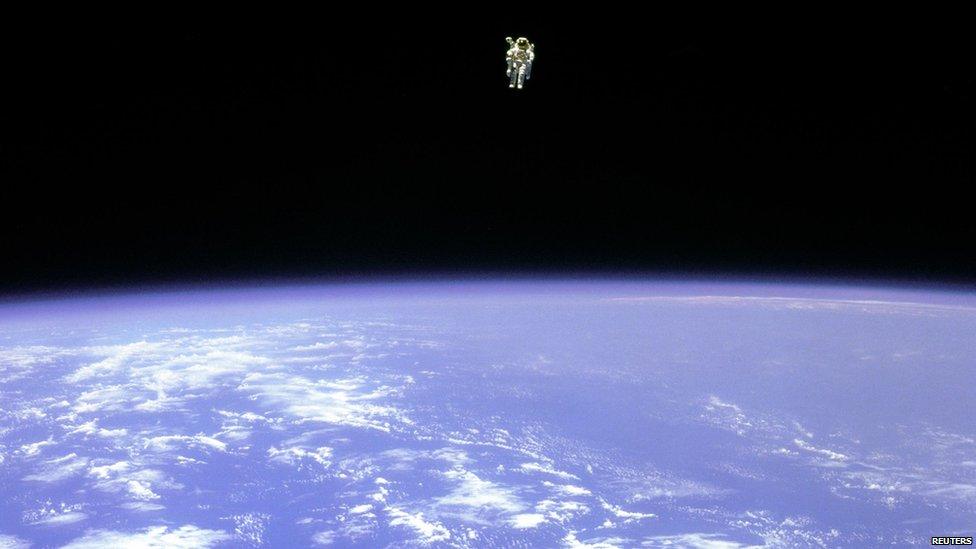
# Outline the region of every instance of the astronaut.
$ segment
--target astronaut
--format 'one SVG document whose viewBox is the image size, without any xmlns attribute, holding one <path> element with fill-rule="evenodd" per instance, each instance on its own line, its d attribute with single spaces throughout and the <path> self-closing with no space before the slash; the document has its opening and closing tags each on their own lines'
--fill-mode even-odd
<svg viewBox="0 0 976 549">
<path fill-rule="evenodd" d="M 522 89 L 526 80 L 530 79 L 532 66 L 535 57 L 534 50 L 534 44 L 530 43 L 527 38 L 523 37 L 513 40 L 510 36 L 505 39 L 510 47 L 506 54 L 507 64 L 507 70 L 506 74 L 510 79 L 509 88 L 515 88 Z"/>
</svg>

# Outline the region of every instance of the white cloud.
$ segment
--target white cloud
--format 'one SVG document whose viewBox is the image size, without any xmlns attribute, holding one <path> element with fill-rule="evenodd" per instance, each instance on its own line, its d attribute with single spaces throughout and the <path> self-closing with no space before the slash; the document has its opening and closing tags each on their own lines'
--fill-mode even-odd
<svg viewBox="0 0 976 549">
<path fill-rule="evenodd" d="M 322 531 L 324 532 L 319 532 L 313 535 L 312 540 L 314 544 L 321 545 L 330 545 L 334 543 L 336 538 L 335 532 L 331 531 Z"/>
<path fill-rule="evenodd" d="M 97 384 L 77 397 L 74 407 L 76 413 L 85 413 L 100 410 L 115 410 L 132 409 L 151 412 L 165 410 L 182 409 L 187 399 L 197 397 L 226 383 L 235 384 L 249 371 L 255 367 L 274 368 L 267 358 L 247 352 L 246 347 L 258 345 L 260 340 L 244 335 L 209 338 L 194 336 L 174 337 L 155 342 L 143 341 L 120 345 L 81 348 L 78 352 L 101 358 L 67 375 L 65 380 L 73 384 Z"/>
<path fill-rule="evenodd" d="M 677 535 L 657 536 L 646 538 L 642 541 L 641 547 L 657 548 L 692 549 L 744 549 L 746 546 L 738 542 L 726 540 L 723 535 L 719 534 L 699 533 L 687 533 Z"/>
<path fill-rule="evenodd" d="M 327 350 L 338 348 L 340 344 L 334 341 L 326 342 L 317 342 L 313 344 L 309 345 L 295 346 L 290 350 L 297 351 Z"/>
<path fill-rule="evenodd" d="M 132 360 L 161 349 L 164 344 L 158 342 L 152 343 L 143 341 L 128 344 L 104 347 L 97 347 L 90 349 L 94 354 L 107 355 L 104 359 L 80 368 L 65 378 L 67 382 L 75 384 L 83 381 L 87 381 L 93 378 L 109 376 L 120 372 Z"/>
<path fill-rule="evenodd" d="M 125 386 L 121 385 L 111 385 L 109 386 L 102 386 L 82 392 L 75 400 L 73 410 L 78 413 L 87 413 L 104 410 L 112 411 L 125 409 L 131 402 L 134 398 L 131 390 Z"/>
<path fill-rule="evenodd" d="M 972 311 L 972 307 L 934 303 L 928 303 L 897 301 L 837 299 L 787 297 L 742 296 L 650 296 L 646 297 L 627 297 L 611 298 L 611 301 L 636 303 L 643 302 L 667 302 L 680 304 L 712 306 L 723 305 L 727 306 L 762 307 L 771 309 L 845 311 L 856 311 L 879 314 L 904 314 L 912 316 L 934 316 L 950 313 Z"/>
<path fill-rule="evenodd" d="M 228 418 L 239 420 L 250 423 L 272 423 L 278 421 L 267 418 L 263 415 L 248 411 L 249 412 L 237 412 L 222 410 L 217 410 L 217 413 L 221 416 Z"/>
<path fill-rule="evenodd" d="M 704 411 L 701 418 L 716 427 L 734 432 L 740 436 L 745 436 L 755 431 L 760 427 L 755 420 L 748 417 L 738 405 L 724 401 L 715 395 L 710 395 L 707 404 L 704 405 Z"/>
<path fill-rule="evenodd" d="M 221 518 L 233 520 L 234 524 L 234 534 L 237 539 L 245 542 L 250 546 L 260 546 L 264 545 L 264 534 L 271 515 L 264 513 L 259 513 L 249 512 Z"/>
<path fill-rule="evenodd" d="M 449 540 L 451 536 L 450 532 L 439 522 L 430 522 L 424 519 L 422 512 L 413 514 L 394 508 L 388 508 L 387 511 L 391 518 L 390 522 L 390 526 L 402 526 L 414 530 L 420 537 L 420 541 L 424 543 L 432 543 Z"/>
<path fill-rule="evenodd" d="M 216 410 L 216 412 L 221 418 L 221 430 L 213 435 L 216 438 L 221 438 L 233 441 L 242 441 L 248 439 L 253 433 L 254 429 L 260 426 L 268 426 L 272 428 L 280 428 L 281 421 L 280 418 L 270 419 L 262 415 L 252 412 L 237 412 L 221 410 Z"/>
<path fill-rule="evenodd" d="M 569 531 L 563 539 L 565 546 L 572 549 L 618 549 L 622 547 L 628 547 L 632 545 L 631 540 L 620 538 L 592 538 L 582 541 L 578 539 L 575 531 Z"/>
<path fill-rule="evenodd" d="M 125 461 L 121 461 L 110 465 L 96 466 L 90 467 L 88 474 L 94 478 L 107 479 L 117 474 L 130 470 L 134 466 L 130 463 Z"/>
<path fill-rule="evenodd" d="M 32 525 L 56 526 L 76 523 L 84 520 L 88 518 L 88 515 L 84 513 L 75 511 L 68 512 L 48 515 L 31 522 Z"/>
<path fill-rule="evenodd" d="M 435 450 L 418 450 L 399 448 L 388 450 L 381 453 L 380 456 L 395 461 L 389 468 L 395 470 L 412 470 L 416 468 L 415 462 L 419 460 L 438 460 L 446 462 L 456 468 L 460 468 L 466 464 L 472 461 L 465 451 L 450 447 L 446 447 Z"/>
<path fill-rule="evenodd" d="M 654 518 L 656 515 L 652 513 L 644 513 L 627 511 L 616 505 L 612 504 L 601 498 L 601 504 L 603 508 L 612 513 L 618 518 L 624 519 L 624 523 L 634 522 L 645 519 Z"/>
<path fill-rule="evenodd" d="M 446 495 L 435 499 L 437 507 L 469 508 L 479 514 L 486 510 L 503 513 L 517 513 L 523 510 L 525 506 L 512 489 L 480 478 L 473 472 L 462 469 L 455 469 L 442 473 L 445 477 L 456 482 L 454 488 Z M 476 516 L 462 510 L 458 510 L 461 515 L 471 520 L 476 520 Z"/>
<path fill-rule="evenodd" d="M 572 485 L 558 485 L 544 480 L 543 485 L 560 494 L 566 496 L 579 496 L 590 495 L 591 491 L 583 487 Z"/>
<path fill-rule="evenodd" d="M 187 525 L 172 529 L 166 526 L 157 526 L 134 532 L 124 532 L 104 530 L 93 530 L 66 545 L 61 549 L 101 549 L 107 547 L 124 547 L 136 549 L 188 549 L 212 547 L 221 542 L 230 540 L 231 536 L 227 532 L 216 530 L 202 529 L 192 525 Z"/>
<path fill-rule="evenodd" d="M 144 443 L 145 449 L 161 452 L 166 452 L 171 451 L 179 447 L 186 447 L 188 446 L 206 449 L 211 449 L 223 452 L 227 451 L 227 444 L 214 438 L 202 434 L 198 434 L 193 436 L 183 435 L 171 435 L 159 436 L 147 439 Z"/>
<path fill-rule="evenodd" d="M 578 476 L 570 473 L 554 469 L 551 465 L 545 465 L 533 462 L 531 463 L 524 463 L 519 466 L 518 470 L 525 473 L 543 473 L 559 477 L 564 479 L 579 480 Z"/>
<path fill-rule="evenodd" d="M 57 482 L 74 476 L 82 471 L 88 466 L 89 460 L 84 457 L 80 457 L 73 453 L 65 456 L 45 461 L 40 472 L 25 476 L 24 480 L 47 482 Z"/>
<path fill-rule="evenodd" d="M 163 510 L 167 507 L 156 503 L 151 503 L 144 501 L 131 501 L 123 504 L 119 507 L 132 511 L 139 512 L 150 512 Z"/>
<path fill-rule="evenodd" d="M 70 354 L 70 352 L 60 348 L 45 346 L 20 346 L 9 348 L 0 348 L 0 383 L 6 383 L 23 378 L 30 374 L 37 365 L 51 364 L 60 357 Z"/>
<path fill-rule="evenodd" d="M 370 537 L 374 535 L 376 523 L 373 519 L 375 515 L 371 514 L 365 515 L 354 515 L 347 517 L 339 529 L 339 536 L 355 540 L 366 537 Z"/>
<path fill-rule="evenodd" d="M 32 457 L 38 455 L 43 447 L 54 445 L 53 437 L 45 440 L 33 443 L 25 444 L 20 447 L 20 453 L 26 457 Z"/>
<path fill-rule="evenodd" d="M 42 409 L 34 406 L 25 406 L 25 407 L 7 412 L 0 410 L 0 414 L 4 414 L 8 418 L 27 423 L 44 419 L 48 415 Z M 0 429 L 0 434 L 4 433 L 5 429 Z"/>
<path fill-rule="evenodd" d="M 224 378 L 245 374 L 255 366 L 268 365 L 269 359 L 246 352 L 216 349 L 200 354 L 180 355 L 156 365 L 144 367 L 133 373 L 146 388 L 161 392 L 179 391 L 183 389 L 196 390 L 213 387 Z"/>
<path fill-rule="evenodd" d="M 23 513 L 23 518 L 24 522 L 32 525 L 45 526 L 57 526 L 76 523 L 87 519 L 88 515 L 82 512 L 83 505 L 79 503 L 72 504 L 65 502 L 56 503 L 49 500 L 39 508 L 27 510 Z"/>
<path fill-rule="evenodd" d="M 111 429 L 99 428 L 97 425 L 97 418 L 90 421 L 76 426 L 69 426 L 65 428 L 71 429 L 68 434 L 79 434 L 89 436 L 96 436 L 106 438 L 114 438 L 126 436 L 129 432 L 125 429 Z"/>
<path fill-rule="evenodd" d="M 126 483 L 126 488 L 129 495 L 138 500 L 149 500 L 160 499 L 159 495 L 153 492 L 148 483 L 137 480 L 128 480 Z"/>
<path fill-rule="evenodd" d="M 272 447 L 267 450 L 269 458 L 273 461 L 294 465 L 299 463 L 304 459 L 311 459 L 318 463 L 324 467 L 330 467 L 332 464 L 330 460 L 333 450 L 328 447 L 320 447 L 313 450 L 307 450 L 301 447 L 295 447 L 279 449 Z"/>
<path fill-rule="evenodd" d="M 536 514 L 521 514 L 515 515 L 511 518 L 510 523 L 514 529 L 527 529 L 534 528 L 545 522 L 546 518 L 543 514 Z"/>
<path fill-rule="evenodd" d="M 27 549 L 31 546 L 28 542 L 15 536 L 0 534 L 0 549 Z"/>
<path fill-rule="evenodd" d="M 385 487 L 390 484 L 389 481 L 381 477 L 377 477 L 374 481 L 374 483 L 377 487 L 377 491 L 369 495 L 371 499 L 379 503 L 385 503 L 390 491 Z"/>
<path fill-rule="evenodd" d="M 302 421 L 318 422 L 355 427 L 371 428 L 387 432 L 391 431 L 391 423 L 401 423 L 407 420 L 395 407 L 372 403 L 393 393 L 393 389 L 382 386 L 374 387 L 364 378 L 353 378 L 314 381 L 304 377 L 279 373 L 251 373 L 240 383 L 240 389 L 254 394 L 265 403 L 280 407 L 282 411 Z"/>
<path fill-rule="evenodd" d="M 849 459 L 847 455 L 826 449 L 816 447 L 809 443 L 801 439 L 795 439 L 794 444 L 799 448 L 803 450 L 826 458 L 832 461 L 839 462 L 847 461 Z"/>
<path fill-rule="evenodd" d="M 214 434 L 214 438 L 219 437 L 233 441 L 242 441 L 251 437 L 252 430 L 243 426 L 235 425 L 224 425 L 222 430 Z"/>
<path fill-rule="evenodd" d="M 124 494 L 133 500 L 142 501 L 158 500 L 161 496 L 154 491 L 158 489 L 178 489 L 183 486 L 174 481 L 163 472 L 155 469 L 140 469 L 134 464 L 123 461 L 108 465 L 90 467 L 88 471 L 89 478 L 96 479 L 92 487 L 105 492 Z"/>
<path fill-rule="evenodd" d="M 590 510 L 588 506 L 580 502 L 574 501 L 556 501 L 547 499 L 537 503 L 535 507 L 536 511 L 545 515 L 547 519 L 562 523 L 568 521 L 576 516 L 588 513 Z"/>
</svg>

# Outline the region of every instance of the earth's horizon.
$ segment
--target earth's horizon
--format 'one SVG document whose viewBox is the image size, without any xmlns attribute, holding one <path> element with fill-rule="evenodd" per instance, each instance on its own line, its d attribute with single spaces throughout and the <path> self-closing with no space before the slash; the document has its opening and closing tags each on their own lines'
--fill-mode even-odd
<svg viewBox="0 0 976 549">
<path fill-rule="evenodd" d="M 19 298 L 0 303 L 0 547 L 186 547 L 415 546 L 454 547 L 856 547 L 929 543 L 930 536 L 971 536 L 976 519 L 976 393 L 976 293 L 933 289 L 803 283 L 690 282 L 623 280 L 388 282 L 138 291 L 79 297 Z"/>
</svg>

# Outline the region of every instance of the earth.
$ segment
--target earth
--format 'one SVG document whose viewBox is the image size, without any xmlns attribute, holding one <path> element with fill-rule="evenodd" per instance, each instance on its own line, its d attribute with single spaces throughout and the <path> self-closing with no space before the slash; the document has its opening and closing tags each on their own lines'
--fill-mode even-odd
<svg viewBox="0 0 976 549">
<path fill-rule="evenodd" d="M 853 547 L 929 543 L 930 536 L 973 535 L 976 509 L 976 295 L 946 291 L 848 286 L 638 281 L 519 281 L 515 280 L 207 288 L 5 301 L 0 307 L 0 547 L 296 547 L 326 545 L 345 547 Z"/>
</svg>

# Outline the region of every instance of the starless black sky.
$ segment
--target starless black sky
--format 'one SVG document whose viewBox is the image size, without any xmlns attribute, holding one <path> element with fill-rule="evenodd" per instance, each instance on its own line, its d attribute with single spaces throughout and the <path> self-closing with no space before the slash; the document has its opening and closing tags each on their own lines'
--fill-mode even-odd
<svg viewBox="0 0 976 549">
<path fill-rule="evenodd" d="M 516 17 L 457 12 L 451 18 L 355 17 L 248 24 L 208 23 L 44 26 L 9 35 L 4 84 L 0 233 L 0 291 L 283 276 L 462 273 L 678 272 L 886 277 L 938 281 L 976 280 L 976 231 L 972 200 L 976 116 L 970 35 L 937 23 L 887 22 L 836 24 L 836 16 L 806 24 L 795 15 L 777 24 L 704 21 L 693 15 L 621 13 L 606 17 Z M 508 89 L 504 71 L 505 36 L 522 34 L 536 42 L 538 59 L 532 79 L 522 93 Z"/>
</svg>

